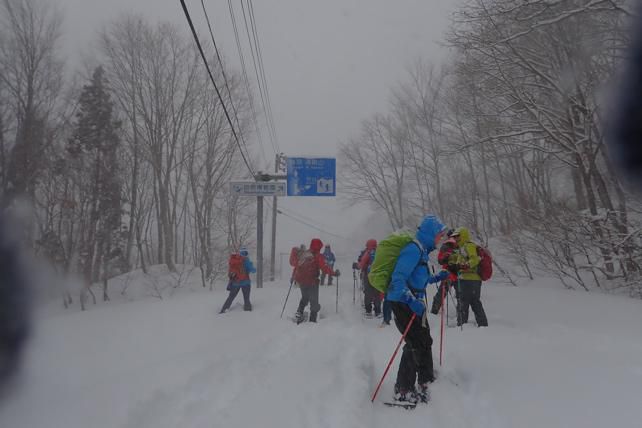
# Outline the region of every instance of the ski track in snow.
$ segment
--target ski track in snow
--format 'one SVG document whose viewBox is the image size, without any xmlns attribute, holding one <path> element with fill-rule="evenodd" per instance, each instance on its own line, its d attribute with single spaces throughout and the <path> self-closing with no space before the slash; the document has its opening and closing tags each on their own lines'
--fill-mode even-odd
<svg viewBox="0 0 642 428">
<path fill-rule="evenodd" d="M 319 289 L 323 318 L 317 323 L 294 324 L 286 318 L 293 313 L 300 295 L 293 288 L 283 319 L 278 319 L 287 287 L 282 284 L 266 284 L 266 289 L 252 291 L 254 311 L 245 313 L 238 299 L 227 314 L 217 313 L 227 293 L 201 291 L 163 301 L 144 301 L 107 305 L 82 313 L 62 313 L 42 319 L 25 363 L 22 385 L 0 409 L 0 427 L 121 428 L 217 427 L 240 428 L 255 426 L 286 428 L 423 426 L 456 428 L 569 427 L 602 427 L 617 420 L 622 427 L 637 426 L 642 398 L 642 340 L 640 326 L 639 302 L 614 297 L 496 285 L 484 286 L 483 299 L 490 321 L 489 329 L 475 329 L 473 313 L 464 329 L 456 328 L 453 309 L 445 332 L 444 365 L 439 367 L 439 317 L 430 316 L 437 381 L 431 387 L 431 403 L 409 410 L 385 407 L 382 402 L 391 398 L 400 357 L 399 353 L 374 403 L 369 400 L 401 335 L 394 325 L 379 329 L 380 319 L 362 319 L 359 306 L 352 304 L 352 286 L 342 288 L 338 315 L 335 311 L 335 286 Z"/>
</svg>

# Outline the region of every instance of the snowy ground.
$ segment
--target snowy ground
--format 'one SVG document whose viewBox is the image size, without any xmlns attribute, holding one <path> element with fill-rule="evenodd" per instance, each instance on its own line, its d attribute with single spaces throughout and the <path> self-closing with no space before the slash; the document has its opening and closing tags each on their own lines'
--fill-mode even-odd
<svg viewBox="0 0 642 428">
<path fill-rule="evenodd" d="M 531 285 L 517 288 L 493 283 L 484 286 L 483 299 L 491 327 L 479 330 L 469 323 L 462 331 L 454 327 L 446 329 L 445 361 L 432 388 L 433 402 L 413 411 L 388 408 L 368 400 L 400 336 L 393 327 L 378 329 L 379 320 L 362 320 L 352 301 L 352 277 L 341 279 L 339 314 L 335 313 L 335 286 L 320 288 L 324 319 L 317 324 L 297 325 L 279 316 L 288 285 L 273 282 L 252 291 L 254 312 L 243 312 L 240 294 L 230 312 L 221 316 L 217 313 L 226 295 L 225 290 L 183 292 L 162 300 L 151 297 L 128 302 L 113 302 L 84 312 L 58 311 L 40 316 L 19 386 L 0 406 L 0 427 L 125 428 L 206 427 L 398 427 L 409 426 L 450 427 L 639 427 L 642 421 L 642 302 L 623 298 L 561 290 L 557 287 Z M 435 361 L 438 366 L 439 318 L 431 315 Z M 379 397 L 389 398 L 396 374 L 396 364 L 385 382 Z M 293 314 L 300 292 L 294 288 L 285 315 Z"/>
</svg>

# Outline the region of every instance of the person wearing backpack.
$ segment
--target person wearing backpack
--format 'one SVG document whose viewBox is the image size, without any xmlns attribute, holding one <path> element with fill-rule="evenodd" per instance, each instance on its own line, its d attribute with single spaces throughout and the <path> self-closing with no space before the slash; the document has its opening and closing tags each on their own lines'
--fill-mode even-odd
<svg viewBox="0 0 642 428">
<path fill-rule="evenodd" d="M 240 291 L 242 291 L 244 302 L 244 311 L 252 311 L 252 306 L 250 300 L 251 282 L 249 274 L 257 272 L 249 258 L 249 254 L 246 248 L 241 248 L 240 253 L 231 255 L 228 264 L 228 270 L 229 282 L 227 287 L 229 294 L 224 304 L 219 313 L 224 313 L 229 308 Z"/>
<path fill-rule="evenodd" d="M 456 240 L 458 248 L 449 258 L 449 265 L 455 265 L 458 271 L 458 282 L 457 286 L 459 293 L 459 300 L 460 304 L 458 310 L 458 326 L 468 322 L 469 308 L 472 308 L 478 327 L 488 327 L 488 321 L 480 298 L 481 292 L 482 277 L 479 272 L 480 263 L 482 260 L 480 256 L 477 245 L 471 241 L 470 233 L 468 229 L 464 227 L 460 227 L 454 231 L 452 235 Z"/>
<path fill-rule="evenodd" d="M 330 245 L 326 245 L 323 254 L 326 263 L 332 270 L 336 261 L 335 255 L 332 251 Z M 325 285 L 326 276 L 328 277 L 328 285 L 332 285 L 332 281 L 333 275 L 327 275 L 323 271 L 321 274 L 320 285 Z"/>
<path fill-rule="evenodd" d="M 359 259 L 358 266 L 362 280 L 364 296 L 364 302 L 365 316 L 368 318 L 372 317 L 373 310 L 375 316 L 379 317 L 381 313 L 381 293 L 371 285 L 368 279 L 368 275 L 371 265 L 375 258 L 377 243 L 376 239 L 369 239 L 366 243 L 366 248 Z"/>
<path fill-rule="evenodd" d="M 302 296 L 295 317 L 297 324 L 303 322 L 303 315 L 305 307 L 310 303 L 310 309 L 309 322 L 317 322 L 317 315 L 321 307 L 318 302 L 319 298 L 319 275 L 321 271 L 328 275 L 339 276 L 340 274 L 339 270 L 334 271 L 326 264 L 324 256 L 320 252 L 323 246 L 322 240 L 316 238 L 311 240 L 309 250 L 305 251 L 299 255 L 297 265 L 295 272 L 295 281 L 299 286 Z"/>
<path fill-rule="evenodd" d="M 452 284 L 457 284 L 457 275 L 458 267 L 455 265 L 449 265 L 448 261 L 450 257 L 457 248 L 457 243 L 455 239 L 452 235 L 455 230 L 451 229 L 447 233 L 448 238 L 440 247 L 437 257 L 437 261 L 442 267 L 450 272 L 450 274 L 448 278 L 441 282 L 436 293 L 433 298 L 431 309 L 431 313 L 438 314 L 442 304 L 442 295 L 447 295 Z M 455 291 L 457 294 L 457 287 L 455 287 Z"/>
<path fill-rule="evenodd" d="M 426 309 L 424 301 L 427 284 L 439 282 L 447 278 L 449 273 L 443 270 L 436 275 L 431 275 L 428 267 L 429 253 L 434 250 L 445 233 L 445 227 L 436 216 L 428 215 L 421 223 L 415 235 L 415 239 L 404 246 L 396 259 L 387 291 L 386 296 L 390 303 L 398 330 L 403 333 L 411 322 L 405 341 L 394 390 L 394 399 L 398 401 L 415 402 L 428 402 L 428 385 L 435 380 L 431 347 L 432 341 L 426 315 Z M 415 389 L 415 380 L 419 385 Z M 412 318 L 413 312 L 417 318 Z"/>
</svg>

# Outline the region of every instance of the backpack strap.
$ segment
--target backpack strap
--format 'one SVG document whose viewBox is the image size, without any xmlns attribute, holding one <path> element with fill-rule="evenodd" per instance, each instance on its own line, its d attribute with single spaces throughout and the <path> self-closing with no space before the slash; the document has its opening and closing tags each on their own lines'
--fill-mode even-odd
<svg viewBox="0 0 642 428">
<path fill-rule="evenodd" d="M 425 261 L 423 260 L 424 248 L 422 244 L 415 238 L 412 242 L 413 243 L 419 248 L 420 252 L 420 260 L 418 264 L 419 265 L 423 265 L 428 266 L 427 261 Z"/>
</svg>

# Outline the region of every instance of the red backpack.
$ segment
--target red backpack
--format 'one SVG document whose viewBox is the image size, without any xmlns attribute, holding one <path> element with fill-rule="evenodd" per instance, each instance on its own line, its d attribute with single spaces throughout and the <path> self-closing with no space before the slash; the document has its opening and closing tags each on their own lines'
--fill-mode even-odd
<svg viewBox="0 0 642 428">
<path fill-rule="evenodd" d="M 248 279 L 248 276 L 245 270 L 244 263 L 244 257 L 239 254 L 232 254 L 229 259 L 228 264 L 228 276 L 231 280 L 238 281 Z"/>
<path fill-rule="evenodd" d="M 480 262 L 478 268 L 478 273 L 480 276 L 482 281 L 486 281 L 490 279 L 492 275 L 493 271 L 492 264 L 492 255 L 488 249 L 480 245 L 476 244 L 477 248 L 477 252 L 480 258 Z"/>
<path fill-rule="evenodd" d="M 308 286 L 317 284 L 319 277 L 319 264 L 316 255 L 309 250 L 307 250 L 299 255 L 298 263 L 295 269 L 294 278 L 297 283 L 301 286 Z"/>
</svg>

